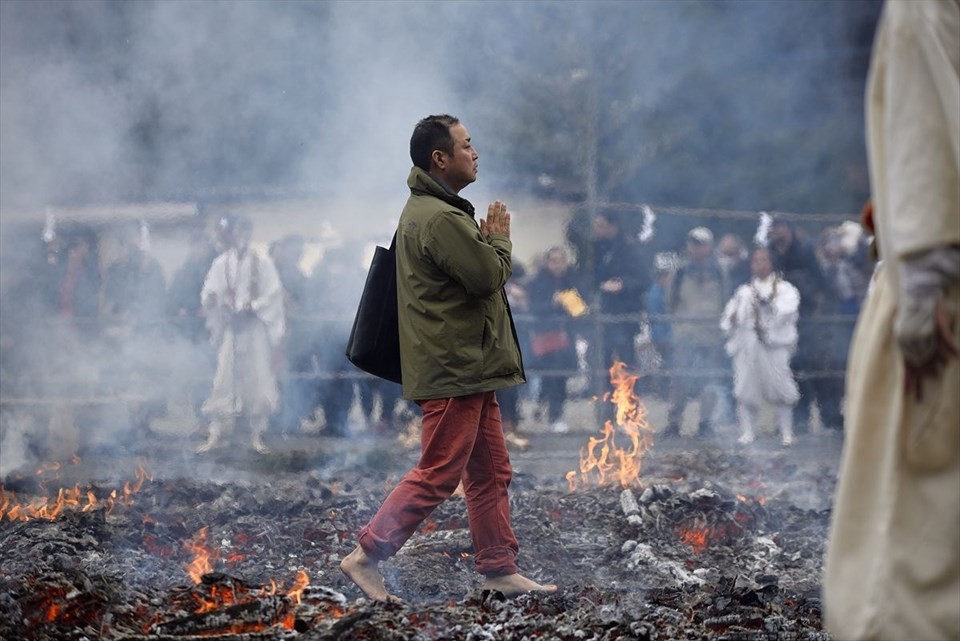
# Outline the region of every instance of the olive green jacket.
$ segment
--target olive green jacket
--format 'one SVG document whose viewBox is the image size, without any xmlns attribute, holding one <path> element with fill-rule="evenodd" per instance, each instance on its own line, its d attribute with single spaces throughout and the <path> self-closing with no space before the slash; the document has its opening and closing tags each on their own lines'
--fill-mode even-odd
<svg viewBox="0 0 960 641">
<path fill-rule="evenodd" d="M 525 378 L 517 334 L 503 287 L 512 273 L 511 242 L 507 236 L 492 234 L 487 240 L 480 232 L 472 204 L 448 190 L 420 168 L 413 167 L 408 179 L 411 194 L 399 220 L 396 243 L 397 285 L 401 359 L 404 397 L 414 400 L 447 398 L 494 390 L 523 383 Z"/>
</svg>

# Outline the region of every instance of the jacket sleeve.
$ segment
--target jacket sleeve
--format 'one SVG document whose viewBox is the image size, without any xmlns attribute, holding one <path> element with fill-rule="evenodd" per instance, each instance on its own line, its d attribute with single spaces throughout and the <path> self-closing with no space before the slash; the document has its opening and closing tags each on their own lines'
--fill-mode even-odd
<svg viewBox="0 0 960 641">
<path fill-rule="evenodd" d="M 468 293 L 477 297 L 487 297 L 503 289 L 512 272 L 512 244 L 508 237 L 494 234 L 489 239 L 485 239 L 474 221 L 464 214 L 453 212 L 444 212 L 433 218 L 426 230 L 427 240 L 425 249 L 440 269 L 463 286 Z"/>
<path fill-rule="evenodd" d="M 625 243 L 624 252 L 624 259 L 620 276 L 624 286 L 623 295 L 637 299 L 642 306 L 644 295 L 649 288 L 651 280 L 650 276 L 651 268 L 643 252 L 635 243 Z"/>
</svg>

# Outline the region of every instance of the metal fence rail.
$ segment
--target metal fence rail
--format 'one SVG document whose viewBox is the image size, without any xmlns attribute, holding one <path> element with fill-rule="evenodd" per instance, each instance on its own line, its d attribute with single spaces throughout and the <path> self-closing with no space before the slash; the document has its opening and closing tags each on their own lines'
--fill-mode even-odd
<svg viewBox="0 0 960 641">
<path fill-rule="evenodd" d="M 39 320 L 26 330 L 5 323 L 0 332 L 0 407 L 44 406 L 61 402 L 82 404 L 137 403 L 163 396 L 169 385 L 156 383 L 160 380 L 183 385 L 209 383 L 212 373 L 201 367 L 172 372 L 164 369 L 165 347 L 175 341 L 181 350 L 195 348 L 199 359 L 212 353 L 201 318 L 162 317 L 132 326 L 113 319 L 95 318 L 70 321 L 70 334 L 81 346 L 76 358 L 99 359 L 81 372 L 62 369 L 64 354 L 49 354 L 57 349 L 55 337 L 67 331 L 68 324 L 59 319 Z M 610 364 L 598 362 L 603 351 L 604 329 L 610 323 L 636 322 L 637 334 L 642 336 L 653 322 L 699 324 L 715 338 L 716 349 L 722 349 L 723 339 L 716 318 L 642 314 L 614 315 L 593 313 L 568 323 L 568 331 L 589 346 L 588 356 L 574 369 L 546 369 L 537 367 L 532 354 L 524 356 L 528 378 L 543 376 L 587 377 L 598 392 L 606 385 Z M 340 358 L 352 318 L 335 315 L 313 316 L 294 315 L 288 318 L 289 336 L 301 336 L 307 341 L 301 355 L 317 348 L 320 353 L 310 368 L 291 368 L 289 363 L 279 376 L 281 382 L 296 381 L 303 384 L 341 379 L 360 380 L 372 378 Z M 816 344 L 819 355 L 828 355 L 830 362 L 794 371 L 797 379 L 842 379 L 846 371 L 836 363 L 845 363 L 847 343 L 857 316 L 849 315 L 820 315 L 801 321 L 801 331 L 817 331 L 822 338 L 837 341 L 831 350 Z M 732 368 L 710 369 L 682 369 L 661 366 L 643 367 L 643 360 L 635 373 L 642 378 L 686 378 L 724 380 L 732 377 Z M 524 314 L 514 315 L 519 334 L 525 334 L 547 319 Z M 29 342 L 47 336 L 49 340 L 35 346 Z M 36 359 L 31 359 L 30 350 L 36 350 Z M 653 349 L 648 342 L 643 349 Z"/>
</svg>

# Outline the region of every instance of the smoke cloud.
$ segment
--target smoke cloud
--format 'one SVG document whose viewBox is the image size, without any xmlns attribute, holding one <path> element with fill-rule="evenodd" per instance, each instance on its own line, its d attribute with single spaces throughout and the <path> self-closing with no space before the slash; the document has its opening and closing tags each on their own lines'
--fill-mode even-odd
<svg viewBox="0 0 960 641">
<path fill-rule="evenodd" d="M 0 204 L 5 208 L 197 195 L 262 189 L 302 189 L 326 193 L 393 189 L 408 167 L 407 143 L 413 123 L 426 114 L 446 111 L 460 116 L 475 129 L 485 181 L 532 185 L 545 174 L 581 196 L 589 155 L 599 149 L 600 195 L 642 197 L 658 204 L 756 208 L 765 194 L 820 190 L 807 180 L 831 181 L 828 171 L 858 171 L 848 165 L 862 161 L 861 95 L 877 2 L 410 3 L 376 2 L 42 2 L 9 0 L 0 9 L 0 87 L 3 116 L 0 125 Z M 772 162 L 782 165 L 781 185 L 750 185 L 745 172 Z M 692 191 L 673 176 L 708 164 L 714 179 Z M 838 196 L 832 211 L 851 210 Z"/>
<path fill-rule="evenodd" d="M 0 225 L 4 228 L 0 285 L 14 289 L 45 260 L 39 237 L 46 207 L 172 200 L 198 202 L 202 212 L 216 212 L 251 198 L 304 195 L 336 201 L 361 196 L 398 204 L 395 211 L 340 212 L 303 223 L 303 235 L 317 237 L 332 223 L 344 237 L 386 239 L 405 195 L 409 136 L 416 121 L 432 112 L 457 114 L 470 129 L 481 156 L 479 183 L 463 194 L 481 207 L 504 192 L 574 206 L 590 200 L 724 209 L 855 212 L 868 195 L 863 147 L 862 94 L 870 41 L 880 4 L 869 0 L 792 2 L 260 2 L 181 1 L 177 2 L 42 2 L 6 0 L 0 3 Z M 694 221 L 657 212 L 654 245 L 674 248 Z M 528 223 L 548 246 L 562 237 L 561 220 L 542 217 Z M 718 239 L 727 225 L 745 237 L 751 224 L 712 221 Z M 339 304 L 349 310 L 359 292 L 352 286 Z M 190 351 L 179 345 L 170 356 Z"/>
</svg>

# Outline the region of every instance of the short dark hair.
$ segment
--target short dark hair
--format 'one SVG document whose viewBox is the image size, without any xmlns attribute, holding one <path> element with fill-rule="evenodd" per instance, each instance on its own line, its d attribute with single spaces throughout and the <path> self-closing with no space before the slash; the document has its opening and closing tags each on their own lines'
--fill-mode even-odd
<svg viewBox="0 0 960 641">
<path fill-rule="evenodd" d="M 426 171 L 430 170 L 432 152 L 438 149 L 451 156 L 453 152 L 453 139 L 450 133 L 450 127 L 459 124 L 459 119 L 450 115 L 443 114 L 429 116 L 419 121 L 415 128 L 410 141 L 410 154 L 414 165 Z"/>
</svg>

